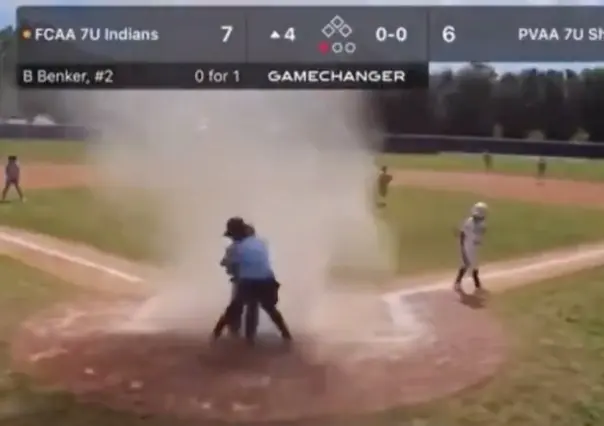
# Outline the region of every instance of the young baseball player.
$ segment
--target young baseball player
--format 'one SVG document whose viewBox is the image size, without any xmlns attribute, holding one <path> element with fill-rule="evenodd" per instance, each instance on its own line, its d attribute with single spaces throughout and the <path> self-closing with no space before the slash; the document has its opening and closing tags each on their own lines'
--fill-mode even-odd
<svg viewBox="0 0 604 426">
<path fill-rule="evenodd" d="M 377 208 L 386 208 L 386 200 L 390 184 L 393 178 L 391 174 L 389 174 L 386 166 L 382 167 L 377 180 Z"/>
<path fill-rule="evenodd" d="M 491 153 L 488 151 L 484 151 L 483 154 L 483 161 L 485 169 L 485 170 L 487 173 L 491 171 L 492 170 L 493 160 Z"/>
<path fill-rule="evenodd" d="M 24 196 L 20 186 L 20 167 L 17 156 L 11 154 L 8 158 L 7 163 L 5 167 L 5 184 L 2 193 L 2 202 L 6 201 L 6 197 L 10 188 L 13 187 L 15 188 L 21 201 L 24 201 Z"/>
<path fill-rule="evenodd" d="M 541 155 L 538 159 L 537 164 L 537 179 L 540 184 L 543 180 L 545 176 L 547 169 L 547 162 L 545 157 Z"/>
<path fill-rule="evenodd" d="M 461 255 L 462 264 L 458 271 L 454 284 L 454 290 L 459 293 L 463 292 L 461 285 L 462 280 L 467 271 L 471 271 L 476 291 L 482 290 L 482 285 L 479 275 L 478 251 L 486 231 L 486 225 L 487 205 L 483 202 L 478 202 L 472 207 L 470 216 L 464 222 L 459 233 L 459 244 Z"/>
<path fill-rule="evenodd" d="M 224 313 L 216 324 L 214 331 L 214 336 L 219 338 L 224 327 L 228 327 L 230 335 L 234 337 L 239 336 L 242 323 L 242 319 L 244 311 L 244 306 L 240 299 L 239 294 L 238 269 L 232 260 L 234 256 L 235 244 L 234 240 L 227 248 L 224 256 L 220 264 L 225 270 L 230 279 L 231 285 L 230 314 Z M 247 232 L 249 236 L 255 236 L 255 230 L 252 225 L 246 224 L 247 228 Z"/>
</svg>

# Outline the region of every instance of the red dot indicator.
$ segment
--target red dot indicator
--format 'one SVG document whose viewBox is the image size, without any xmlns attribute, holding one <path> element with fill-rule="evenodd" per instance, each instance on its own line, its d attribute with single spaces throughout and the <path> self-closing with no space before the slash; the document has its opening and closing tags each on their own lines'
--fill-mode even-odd
<svg viewBox="0 0 604 426">
<path fill-rule="evenodd" d="M 324 54 L 328 53 L 330 50 L 330 45 L 327 41 L 323 41 L 318 44 L 318 48 L 321 53 Z"/>
</svg>

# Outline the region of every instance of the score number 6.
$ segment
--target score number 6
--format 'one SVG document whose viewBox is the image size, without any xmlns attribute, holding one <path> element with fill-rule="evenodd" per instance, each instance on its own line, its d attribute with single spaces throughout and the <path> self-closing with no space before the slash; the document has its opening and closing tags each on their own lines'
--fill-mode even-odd
<svg viewBox="0 0 604 426">
<path fill-rule="evenodd" d="M 455 29 L 452 25 L 448 25 L 443 28 L 442 33 L 442 37 L 443 41 L 447 43 L 451 43 L 455 41 L 456 37 Z"/>
</svg>

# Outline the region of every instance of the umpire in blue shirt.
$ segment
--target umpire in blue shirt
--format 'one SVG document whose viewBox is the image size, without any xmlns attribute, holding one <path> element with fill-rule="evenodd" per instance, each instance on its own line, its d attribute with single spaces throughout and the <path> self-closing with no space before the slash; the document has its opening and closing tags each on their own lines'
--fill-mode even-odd
<svg viewBox="0 0 604 426">
<path fill-rule="evenodd" d="M 279 284 L 272 268 L 268 248 L 265 242 L 250 231 L 250 227 L 243 219 L 236 217 L 227 221 L 225 235 L 233 240 L 233 244 L 229 251 L 229 258 L 225 261 L 227 269 L 235 272 L 237 284 L 235 296 L 227 308 L 224 315 L 226 323 L 237 323 L 239 319 L 233 316 L 241 316 L 241 306 L 245 306 L 245 336 L 249 343 L 253 343 L 257 332 L 259 307 L 263 308 L 280 332 L 284 340 L 291 341 L 291 335 L 283 317 L 277 308 Z"/>
</svg>

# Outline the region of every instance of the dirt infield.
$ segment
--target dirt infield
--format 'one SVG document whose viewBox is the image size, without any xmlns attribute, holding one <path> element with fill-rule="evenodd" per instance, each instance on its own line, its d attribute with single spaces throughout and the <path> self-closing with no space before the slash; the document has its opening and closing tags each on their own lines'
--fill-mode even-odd
<svg viewBox="0 0 604 426">
<path fill-rule="evenodd" d="M 491 317 L 481 298 L 468 296 L 461 301 L 448 290 L 435 289 L 427 292 L 410 292 L 396 296 L 397 321 L 389 317 L 389 330 L 377 330 L 361 339 L 345 341 L 327 341 L 301 336 L 291 348 L 285 348 L 273 340 L 264 340 L 254 349 L 247 348 L 235 340 L 208 345 L 207 329 L 195 336 L 168 334 L 140 334 L 108 332 L 108 325 L 124 318 L 134 302 L 131 298 L 108 304 L 84 301 L 54 308 L 27 321 L 16 336 L 12 350 L 16 370 L 33 375 L 43 382 L 71 391 L 81 399 L 145 415 L 168 414 L 191 419 L 218 419 L 230 421 L 282 421 L 321 416 L 373 412 L 401 405 L 414 404 L 445 396 L 482 381 L 494 374 L 505 358 L 506 344 L 503 330 Z M 476 194 L 558 204 L 577 204 L 604 207 L 604 185 L 550 180 L 539 186 L 532 178 L 462 173 L 396 172 L 396 183 L 424 187 L 471 192 Z M 78 274 L 69 275 L 67 265 L 78 256 L 135 273 L 137 267 L 86 248 L 35 236 L 36 243 L 70 253 L 59 261 L 43 262 L 44 252 L 36 249 L 18 251 L 32 265 L 43 264 L 44 269 L 86 285 L 108 279 L 103 270 L 80 265 Z M 83 166 L 27 165 L 26 189 L 86 185 L 94 183 L 93 175 Z M 524 276 L 515 280 L 519 284 L 542 278 L 543 271 L 527 271 Z M 100 288 L 128 278 L 111 273 L 111 280 L 95 287 Z M 408 340 L 409 326 L 421 329 L 415 338 Z M 31 241 L 31 236 L 20 234 L 23 240 Z"/>
<path fill-rule="evenodd" d="M 604 208 L 604 184 L 591 182 L 568 181 L 553 179 L 547 179 L 540 183 L 534 178 L 523 176 L 513 176 L 497 174 L 450 172 L 412 171 L 394 171 L 395 184 L 448 190 L 469 192 L 484 196 L 522 200 L 526 201 L 559 204 L 570 204 Z M 24 188 L 56 188 L 91 185 L 99 180 L 88 166 L 82 165 L 66 165 L 38 164 L 34 163 L 24 166 Z"/>
<path fill-rule="evenodd" d="M 30 188 L 34 189 L 43 188 L 58 188 L 82 186 L 91 184 L 95 179 L 93 172 L 89 166 L 81 165 L 68 165 L 42 164 L 32 163 L 23 166 L 23 186 L 25 189 Z"/>
<path fill-rule="evenodd" d="M 26 323 L 14 343 L 13 354 L 18 371 L 34 375 L 47 384 L 71 391 L 83 400 L 145 415 L 168 414 L 191 419 L 218 419 L 230 421 L 282 421 L 331 415 L 350 415 L 378 411 L 401 405 L 423 402 L 452 393 L 490 377 L 503 360 L 505 347 L 501 330 L 484 310 L 473 310 L 453 301 L 450 292 L 436 292 L 409 296 L 409 301 L 433 332 L 411 346 L 394 338 L 363 341 L 331 342 L 300 338 L 289 348 L 274 340 L 261 340 L 255 348 L 248 348 L 240 341 L 221 341 L 210 345 L 206 336 L 190 336 L 170 334 L 127 334 L 107 332 L 107 325 L 129 309 L 116 309 L 116 305 L 75 306 L 58 308 Z"/>
</svg>

